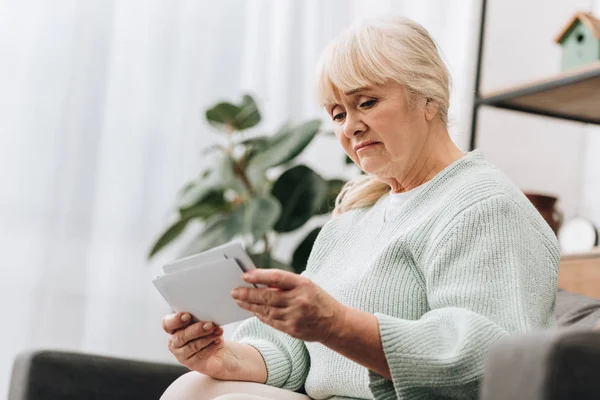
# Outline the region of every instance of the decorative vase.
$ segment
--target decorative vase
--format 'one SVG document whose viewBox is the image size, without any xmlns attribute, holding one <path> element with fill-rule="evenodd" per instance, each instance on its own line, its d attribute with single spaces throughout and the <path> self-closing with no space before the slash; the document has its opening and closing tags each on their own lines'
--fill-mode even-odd
<svg viewBox="0 0 600 400">
<path fill-rule="evenodd" d="M 562 222 L 563 217 L 561 212 L 556 209 L 556 203 L 558 199 L 556 197 L 534 193 L 525 193 L 526 196 L 536 208 L 555 233 L 557 234 Z"/>
</svg>

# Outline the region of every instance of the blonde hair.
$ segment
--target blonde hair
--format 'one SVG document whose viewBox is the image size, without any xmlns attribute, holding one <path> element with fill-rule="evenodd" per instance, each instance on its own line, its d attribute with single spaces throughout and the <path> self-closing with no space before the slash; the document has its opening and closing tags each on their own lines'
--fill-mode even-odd
<svg viewBox="0 0 600 400">
<path fill-rule="evenodd" d="M 439 116 L 442 122 L 447 125 L 450 91 L 450 77 L 447 69 L 441 58 L 435 43 L 425 28 L 409 19 L 401 17 L 387 17 L 363 21 L 349 28 L 337 37 L 325 48 L 317 67 L 317 92 L 321 106 L 340 103 L 342 93 L 368 86 L 379 86 L 391 79 L 404 86 L 409 104 L 414 105 L 421 98 L 437 103 Z M 390 186 L 367 174 L 353 179 L 346 184 L 336 199 L 334 214 L 339 214 L 354 208 L 372 205 L 390 190 Z"/>
</svg>

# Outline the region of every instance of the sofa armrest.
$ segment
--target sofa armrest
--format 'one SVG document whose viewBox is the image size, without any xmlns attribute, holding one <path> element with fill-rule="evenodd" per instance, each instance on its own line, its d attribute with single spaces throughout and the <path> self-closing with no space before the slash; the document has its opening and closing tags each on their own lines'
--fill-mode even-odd
<svg viewBox="0 0 600 400">
<path fill-rule="evenodd" d="M 58 351 L 32 351 L 19 354 L 14 363 L 8 400 L 85 399 L 95 400 L 106 399 L 158 399 L 173 381 L 189 370 L 183 366 L 123 359 L 87 354 Z"/>
<path fill-rule="evenodd" d="M 523 335 L 510 336 L 499 341 L 492 349 L 489 355 L 481 388 L 481 400 L 519 399 L 546 400 L 600 398 L 600 381 L 597 376 L 600 369 L 600 331 L 565 329 L 547 331 Z"/>
</svg>

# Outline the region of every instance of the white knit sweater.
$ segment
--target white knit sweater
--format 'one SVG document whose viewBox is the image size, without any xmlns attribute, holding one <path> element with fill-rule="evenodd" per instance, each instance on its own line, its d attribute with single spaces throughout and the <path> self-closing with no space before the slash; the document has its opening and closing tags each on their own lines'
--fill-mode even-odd
<svg viewBox="0 0 600 400">
<path fill-rule="evenodd" d="M 550 327 L 554 324 L 554 312 L 559 256 L 557 241 L 552 231 L 524 195 L 495 167 L 483 159 L 479 150 L 468 154 L 442 171 L 415 196 L 408 201 L 394 218 L 383 223 L 383 213 L 386 196 L 373 206 L 352 210 L 330 220 L 321 231 L 314 245 L 305 274 L 342 303 L 376 315 L 383 347 L 392 377 L 390 381 L 318 343 L 303 343 L 252 318 L 240 325 L 234 334 L 234 340 L 252 345 L 260 351 L 266 363 L 269 385 L 296 390 L 304 384 L 308 396 L 317 399 L 335 398 L 390 399 L 476 398 L 488 349 L 498 339 L 508 334 Z"/>
</svg>

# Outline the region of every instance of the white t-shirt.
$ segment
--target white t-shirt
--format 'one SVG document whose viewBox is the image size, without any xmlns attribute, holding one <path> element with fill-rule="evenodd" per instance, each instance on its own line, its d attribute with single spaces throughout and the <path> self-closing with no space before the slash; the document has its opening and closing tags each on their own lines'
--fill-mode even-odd
<svg viewBox="0 0 600 400">
<path fill-rule="evenodd" d="M 386 203 L 383 215 L 383 221 L 385 222 L 390 220 L 396 217 L 400 211 L 403 205 L 410 199 L 419 193 L 424 188 L 427 183 L 421 185 L 406 192 L 396 193 L 391 193 L 390 191 L 389 197 Z"/>
</svg>

